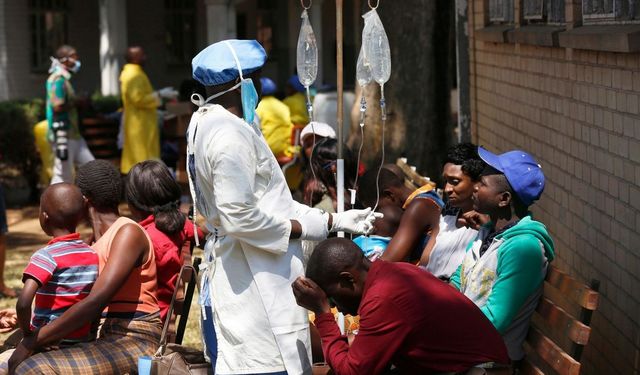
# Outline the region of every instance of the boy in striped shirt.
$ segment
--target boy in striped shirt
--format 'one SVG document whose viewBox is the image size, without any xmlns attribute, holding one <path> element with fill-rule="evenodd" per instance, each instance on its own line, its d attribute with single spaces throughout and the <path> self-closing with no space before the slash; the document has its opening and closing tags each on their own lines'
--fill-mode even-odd
<svg viewBox="0 0 640 375">
<path fill-rule="evenodd" d="M 60 183 L 48 186 L 41 198 L 39 220 L 44 232 L 53 237 L 46 246 L 40 249 L 33 254 L 23 274 L 24 287 L 19 295 L 16 307 L 19 324 L 25 336 L 30 335 L 38 328 L 61 316 L 68 308 L 85 298 L 89 293 L 98 275 L 98 257 L 94 250 L 84 243 L 76 231 L 76 227 L 85 215 L 84 199 L 78 187 L 67 183 Z M 68 345 L 89 340 L 90 324 L 87 324 L 64 339 L 60 345 Z M 32 316 L 31 309 L 35 296 L 35 307 Z"/>
</svg>

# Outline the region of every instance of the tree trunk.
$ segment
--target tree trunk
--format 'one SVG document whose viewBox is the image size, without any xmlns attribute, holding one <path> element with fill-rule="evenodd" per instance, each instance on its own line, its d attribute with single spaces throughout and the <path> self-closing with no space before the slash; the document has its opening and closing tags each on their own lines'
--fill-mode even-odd
<svg viewBox="0 0 640 375">
<path fill-rule="evenodd" d="M 417 166 L 419 172 L 438 180 L 447 147 L 452 144 L 453 138 L 449 100 L 452 84 L 450 65 L 451 30 L 454 2 L 449 0 L 404 0 L 400 1 L 381 1 L 378 11 L 388 36 L 391 50 L 392 70 L 390 79 L 385 88 L 388 117 L 385 128 L 385 162 L 395 162 L 396 158 L 402 156 L 407 157 L 410 164 Z M 380 89 L 376 83 L 370 83 L 365 90 L 367 104 L 362 159 L 369 168 L 376 167 L 380 161 L 381 153 L 382 126 L 380 118 Z M 361 92 L 357 87 L 355 105 L 352 111 L 352 129 L 349 144 L 355 152 L 360 144 L 359 112 Z"/>
</svg>

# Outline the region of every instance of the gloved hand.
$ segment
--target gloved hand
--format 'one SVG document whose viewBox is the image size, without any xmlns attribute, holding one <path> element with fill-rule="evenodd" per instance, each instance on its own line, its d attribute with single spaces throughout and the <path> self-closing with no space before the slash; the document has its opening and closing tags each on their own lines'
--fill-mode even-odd
<svg viewBox="0 0 640 375">
<path fill-rule="evenodd" d="M 311 209 L 302 217 L 297 219 L 301 226 L 302 232 L 299 239 L 313 241 L 321 241 L 327 238 L 329 232 L 327 222 L 328 224 L 329 214 L 321 210 L 315 209 Z"/>
<path fill-rule="evenodd" d="M 177 97 L 179 93 L 171 87 L 165 87 L 161 89 L 157 91 L 157 92 L 159 96 L 160 97 L 164 99 L 172 99 Z"/>
<path fill-rule="evenodd" d="M 378 212 L 372 212 L 371 208 L 365 208 L 367 209 L 359 210 L 354 209 L 339 213 L 333 213 L 333 223 L 331 228 L 331 232 L 335 232 L 342 231 L 355 234 L 360 234 L 364 235 L 369 233 L 373 228 L 373 222 L 378 218 L 382 218 L 384 215 Z"/>
</svg>

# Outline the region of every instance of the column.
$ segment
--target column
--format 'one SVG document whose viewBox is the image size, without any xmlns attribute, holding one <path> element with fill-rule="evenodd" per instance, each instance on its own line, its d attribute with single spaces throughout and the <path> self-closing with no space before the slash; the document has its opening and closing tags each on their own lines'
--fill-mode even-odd
<svg viewBox="0 0 640 375">
<path fill-rule="evenodd" d="M 0 9 L 2 9 L 2 12 L 0 12 L 0 46 L 3 46 L 0 49 L 0 100 L 8 100 L 10 97 L 9 87 L 8 70 L 7 36 L 7 29 L 5 5 L 5 0 L 0 0 Z"/>
<path fill-rule="evenodd" d="M 99 0 L 100 44 L 99 49 L 100 57 L 101 79 L 101 93 L 104 95 L 118 95 L 120 91 L 119 84 L 119 76 L 124 60 L 124 56 L 127 46 L 126 4 L 126 0 Z"/>
<path fill-rule="evenodd" d="M 205 0 L 207 33 L 207 44 L 211 44 L 219 41 L 236 37 L 236 20 L 235 3 L 238 1 L 230 0 Z"/>
</svg>

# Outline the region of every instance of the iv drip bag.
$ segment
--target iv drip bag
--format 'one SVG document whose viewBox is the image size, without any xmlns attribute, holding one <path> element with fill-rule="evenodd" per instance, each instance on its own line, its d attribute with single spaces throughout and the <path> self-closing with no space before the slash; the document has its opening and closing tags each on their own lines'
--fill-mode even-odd
<svg viewBox="0 0 640 375">
<path fill-rule="evenodd" d="M 304 10 L 301 15 L 302 23 L 297 43 L 297 70 L 300 81 L 304 87 L 309 87 L 316 81 L 318 66 L 318 53 L 315 36 L 306 10 Z"/>
<path fill-rule="evenodd" d="M 372 77 L 378 84 L 382 85 L 388 81 L 391 73 L 391 62 L 388 38 L 381 21 L 376 10 L 372 10 L 363 15 L 364 20 L 363 39 L 362 43 L 364 48 L 364 54 L 370 66 Z"/>
</svg>

